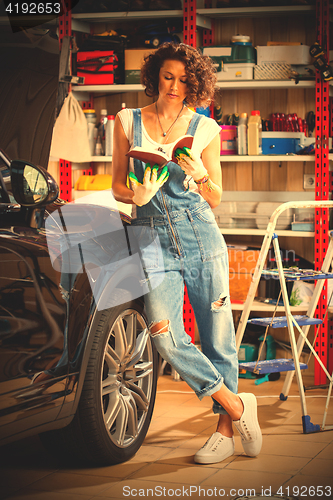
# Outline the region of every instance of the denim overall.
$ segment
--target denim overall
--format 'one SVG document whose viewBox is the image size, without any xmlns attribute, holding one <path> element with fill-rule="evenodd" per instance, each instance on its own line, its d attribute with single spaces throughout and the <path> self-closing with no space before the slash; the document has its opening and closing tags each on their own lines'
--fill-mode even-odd
<svg viewBox="0 0 333 500">
<path fill-rule="evenodd" d="M 168 162 L 168 170 L 170 175 L 167 181 L 148 204 L 137 208 L 137 218 L 132 221 L 133 226 L 142 226 L 143 231 L 157 231 L 162 250 L 152 249 L 152 245 L 142 250 L 143 265 L 150 276 L 161 276 L 164 272 L 164 278 L 160 279 L 160 284 L 145 296 L 146 309 L 150 328 L 155 324 L 163 320 L 168 320 L 168 332 L 151 334 L 155 345 L 162 358 L 171 364 L 179 375 L 195 392 L 199 399 L 214 394 L 224 383 L 232 392 L 237 393 L 238 379 L 238 361 L 235 342 L 235 335 L 229 295 L 229 274 L 227 248 L 208 203 L 197 193 L 187 190 L 184 186 L 185 174 L 176 163 Z M 184 328 L 183 313 L 184 281 L 187 288 L 189 298 L 194 311 L 200 337 L 201 350 L 194 346 Z M 141 146 L 142 140 L 141 110 L 133 110 L 134 146 Z M 134 160 L 135 174 L 141 183 L 146 165 L 138 160 Z M 190 123 L 187 134 L 194 136 L 201 116 L 195 113 Z M 226 412 L 223 407 L 213 399 L 213 412 L 222 414 Z"/>
</svg>

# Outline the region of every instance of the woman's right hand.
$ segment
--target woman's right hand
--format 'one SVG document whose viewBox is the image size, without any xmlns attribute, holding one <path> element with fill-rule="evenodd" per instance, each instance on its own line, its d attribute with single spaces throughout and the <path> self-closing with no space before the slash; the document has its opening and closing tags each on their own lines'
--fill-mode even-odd
<svg viewBox="0 0 333 500">
<path fill-rule="evenodd" d="M 130 172 L 129 177 L 132 189 L 134 193 L 132 200 L 137 206 L 141 206 L 145 205 L 154 197 L 157 192 L 163 185 L 167 180 L 169 176 L 167 165 L 163 168 L 159 176 L 157 177 L 158 165 L 154 165 L 151 169 L 150 164 L 147 163 L 145 170 L 142 185 L 138 180 L 134 173 Z"/>
</svg>

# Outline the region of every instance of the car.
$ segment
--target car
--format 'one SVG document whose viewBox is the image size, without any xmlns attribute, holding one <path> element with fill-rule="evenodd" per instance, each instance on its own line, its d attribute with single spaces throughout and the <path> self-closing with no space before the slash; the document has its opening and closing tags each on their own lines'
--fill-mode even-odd
<svg viewBox="0 0 333 500">
<path fill-rule="evenodd" d="M 112 208 L 93 205 L 66 203 L 58 198 L 58 186 L 49 173 L 41 167 L 23 160 L 10 160 L 7 154 L 0 150 L 0 412 L 0 444 L 39 433 L 43 444 L 54 454 L 103 465 L 122 462 L 132 457 L 142 444 L 150 424 L 155 400 L 158 365 L 157 354 L 149 336 L 143 298 L 146 282 L 138 255 L 137 237 L 131 233 L 128 218 Z"/>
</svg>

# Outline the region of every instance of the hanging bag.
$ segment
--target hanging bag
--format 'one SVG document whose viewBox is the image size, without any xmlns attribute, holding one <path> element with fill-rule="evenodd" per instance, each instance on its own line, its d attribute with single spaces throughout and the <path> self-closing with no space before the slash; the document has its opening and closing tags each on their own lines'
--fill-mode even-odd
<svg viewBox="0 0 333 500">
<path fill-rule="evenodd" d="M 87 125 L 87 121 L 80 105 L 71 92 L 65 99 L 54 126 L 50 152 L 50 156 L 55 158 L 62 159 L 73 162 L 87 162 L 91 161 L 91 157 L 89 145 Z"/>
</svg>

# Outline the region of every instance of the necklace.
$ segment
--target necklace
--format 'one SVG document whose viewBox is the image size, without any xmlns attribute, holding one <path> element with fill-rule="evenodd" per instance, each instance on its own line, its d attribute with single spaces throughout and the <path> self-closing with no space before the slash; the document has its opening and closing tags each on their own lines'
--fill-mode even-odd
<svg viewBox="0 0 333 500">
<path fill-rule="evenodd" d="M 164 138 L 166 138 L 169 134 L 180 116 L 184 108 L 184 103 L 183 105 L 175 120 L 174 121 L 168 129 L 167 131 L 164 131 L 163 127 L 162 127 L 158 111 L 157 105 L 157 101 L 155 101 L 155 104 L 156 112 L 159 124 Z"/>
</svg>

